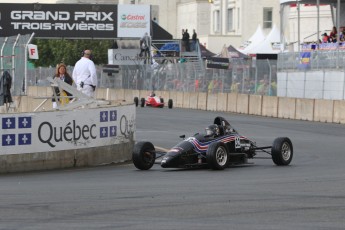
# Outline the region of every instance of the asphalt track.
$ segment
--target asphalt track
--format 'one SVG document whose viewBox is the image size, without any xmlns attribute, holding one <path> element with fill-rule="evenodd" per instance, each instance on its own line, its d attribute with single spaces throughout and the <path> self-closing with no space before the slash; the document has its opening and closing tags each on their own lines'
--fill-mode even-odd
<svg viewBox="0 0 345 230">
<path fill-rule="evenodd" d="M 271 159 L 254 159 L 249 165 L 229 168 L 223 171 L 162 169 L 156 164 L 150 171 L 139 171 L 131 164 L 126 164 L 74 169 L 0 175 L 0 230 L 10 230 L 111 229 L 172 229 L 206 230 L 215 229 L 296 230 L 345 229 L 345 153 L 343 148 L 345 139 L 345 125 L 251 116 L 227 113 L 207 112 L 198 110 L 172 109 L 137 108 L 136 140 L 150 140 L 156 145 L 168 149 L 178 142 L 180 134 L 192 135 L 197 132 L 203 132 L 205 127 L 213 122 L 213 118 L 219 115 L 224 117 L 243 135 L 256 141 L 258 145 L 270 145 L 275 137 L 282 136 L 290 137 L 294 146 L 294 157 L 290 166 L 282 167 L 275 166 Z"/>
</svg>

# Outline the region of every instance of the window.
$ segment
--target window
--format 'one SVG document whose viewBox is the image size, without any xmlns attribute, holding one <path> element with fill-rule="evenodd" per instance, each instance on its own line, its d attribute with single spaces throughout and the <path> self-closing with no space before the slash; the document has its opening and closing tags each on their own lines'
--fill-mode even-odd
<svg viewBox="0 0 345 230">
<path fill-rule="evenodd" d="M 214 13 L 214 20 L 213 24 L 214 28 L 213 27 L 214 32 L 220 32 L 220 12 L 219 10 L 215 10 Z"/>
<path fill-rule="evenodd" d="M 231 8 L 230 7 L 227 11 L 227 31 L 229 32 L 233 31 L 233 9 Z"/>
<path fill-rule="evenodd" d="M 264 8 L 263 11 L 263 27 L 264 29 L 271 28 L 272 28 L 272 16 L 273 18 L 272 14 L 273 10 L 272 8 Z"/>
</svg>

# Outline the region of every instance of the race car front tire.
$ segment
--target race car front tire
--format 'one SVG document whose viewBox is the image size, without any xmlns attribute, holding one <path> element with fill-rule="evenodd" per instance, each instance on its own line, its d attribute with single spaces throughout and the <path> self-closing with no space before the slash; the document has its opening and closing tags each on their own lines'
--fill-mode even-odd
<svg viewBox="0 0 345 230">
<path fill-rule="evenodd" d="M 150 142 L 138 142 L 134 147 L 134 149 L 132 155 L 132 160 L 135 167 L 141 170 L 148 170 L 152 167 L 155 162 L 156 156 L 155 149 L 152 143 Z"/>
<path fill-rule="evenodd" d="M 137 97 L 135 97 L 134 100 L 135 106 L 138 107 L 139 102 L 139 98 Z"/>
<path fill-rule="evenodd" d="M 228 167 L 229 163 L 229 157 L 230 157 L 227 149 L 224 143 L 220 142 L 213 142 L 215 143 L 211 143 L 208 147 L 206 154 L 207 163 L 208 163 L 211 169 L 218 170 L 222 170 Z"/>
<path fill-rule="evenodd" d="M 273 162 L 277 165 L 282 166 L 289 165 L 292 159 L 293 155 L 293 146 L 291 140 L 287 137 L 280 137 L 275 139 L 272 145 L 271 153 Z"/>
<path fill-rule="evenodd" d="M 141 98 L 141 107 L 144 107 L 145 105 L 145 98 Z"/>
</svg>

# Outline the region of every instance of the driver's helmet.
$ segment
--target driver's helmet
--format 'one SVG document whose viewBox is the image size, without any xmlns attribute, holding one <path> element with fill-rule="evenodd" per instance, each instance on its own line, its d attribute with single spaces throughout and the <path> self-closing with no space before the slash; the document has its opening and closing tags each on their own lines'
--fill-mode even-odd
<svg viewBox="0 0 345 230">
<path fill-rule="evenodd" d="M 153 91 L 150 95 L 150 97 L 155 97 L 155 93 Z"/>
<path fill-rule="evenodd" d="M 206 134 L 209 136 L 219 136 L 220 132 L 218 125 L 214 125 L 216 124 L 212 125 L 211 125 L 206 128 Z"/>
</svg>

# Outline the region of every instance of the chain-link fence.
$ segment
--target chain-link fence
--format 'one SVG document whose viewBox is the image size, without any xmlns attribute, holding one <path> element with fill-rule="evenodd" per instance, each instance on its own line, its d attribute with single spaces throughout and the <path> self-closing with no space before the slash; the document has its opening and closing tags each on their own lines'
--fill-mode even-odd
<svg viewBox="0 0 345 230">
<path fill-rule="evenodd" d="M 154 91 L 158 90 L 175 91 L 216 93 L 221 92 L 226 93 L 233 92 L 251 94 L 272 95 L 276 95 L 277 65 L 277 60 L 232 60 L 230 69 L 208 69 L 202 74 L 195 69 L 194 63 L 188 62 L 181 63 L 171 60 L 163 60 L 161 63 L 156 62 L 151 65 L 142 65 L 120 66 L 119 72 L 110 74 L 103 72 L 103 67 L 97 65 L 98 81 L 99 88 L 122 88 L 127 89 L 150 90 Z M 45 86 L 49 85 L 45 78 L 54 76 L 55 71 L 55 67 L 45 68 L 41 67 L 28 71 L 28 85 L 36 85 Z M 68 65 L 67 70 L 72 75 L 73 67 Z"/>
</svg>

